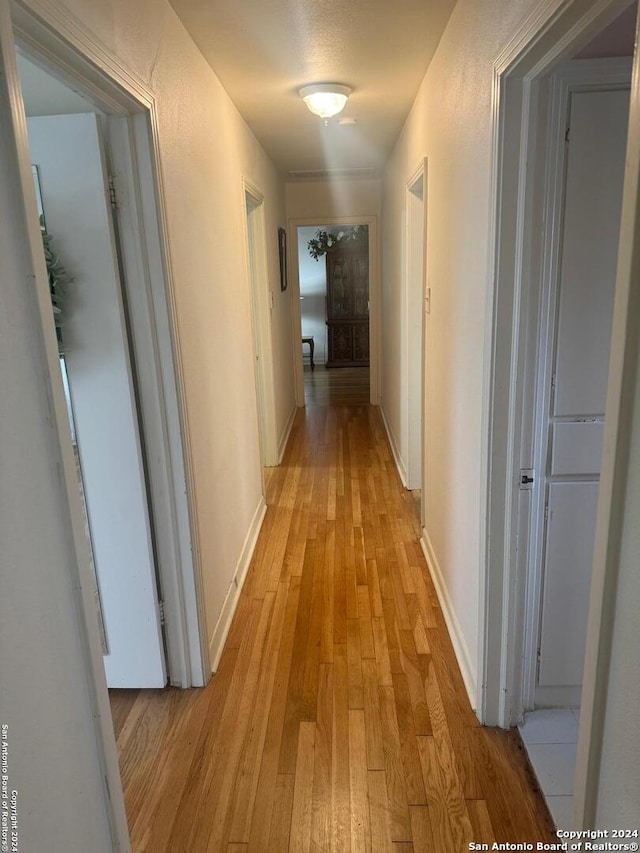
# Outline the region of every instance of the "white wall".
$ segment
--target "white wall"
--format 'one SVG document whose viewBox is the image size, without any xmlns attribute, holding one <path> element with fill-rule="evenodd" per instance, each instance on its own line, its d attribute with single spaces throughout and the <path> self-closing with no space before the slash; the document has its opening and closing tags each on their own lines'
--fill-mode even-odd
<svg viewBox="0 0 640 853">
<path fill-rule="evenodd" d="M 326 358 L 327 329 L 326 324 L 326 265 L 324 256 L 316 260 L 309 254 L 307 245 L 309 240 L 313 238 L 318 228 L 326 230 L 326 225 L 298 227 L 298 236 L 299 281 L 300 285 L 302 336 L 314 336 L 314 345 L 315 349 L 314 360 L 316 364 L 322 364 Z M 305 355 L 308 351 L 308 347 L 304 346 Z"/>
<path fill-rule="evenodd" d="M 194 466 L 196 505 L 208 632 L 211 637 L 262 495 L 250 318 L 250 295 L 245 257 L 243 175 L 265 195 L 266 232 L 269 243 L 269 283 L 275 299 L 272 320 L 277 430 L 283 431 L 294 405 L 291 347 L 290 291 L 280 292 L 277 229 L 285 224 L 283 189 L 275 169 L 167 2 L 147 0 L 133 4 L 123 0 L 68 0 L 63 5 L 126 67 L 148 84 L 157 97 L 161 165 L 166 193 L 168 228 L 186 392 L 186 404 Z"/>
<path fill-rule="evenodd" d="M 285 187 L 286 197 L 286 211 L 288 219 L 309 219 L 319 223 L 326 219 L 354 217 L 380 216 L 381 209 L 380 180 L 337 180 L 328 181 L 288 182 Z"/>
<path fill-rule="evenodd" d="M 207 620 L 211 636 L 257 506 L 262 498 L 250 314 L 250 295 L 245 260 L 242 174 L 264 193 L 266 231 L 269 242 L 269 277 L 274 298 L 273 325 L 276 401 L 280 425 L 286 421 L 287 409 L 294 407 L 291 350 L 290 291 L 280 292 L 277 227 L 285 221 L 279 182 L 271 164 L 169 6 L 159 1 L 137 5 L 114 1 L 120 26 L 117 36 L 118 52 L 141 73 L 148 73 L 146 65 L 157 57 L 149 82 L 158 93 L 159 128 L 177 306 L 194 466 Z M 73 0 L 78 14 L 86 15 L 86 0 Z M 153 33 L 156 14 L 163 23 L 160 32 Z"/>
<path fill-rule="evenodd" d="M 427 282 L 431 289 L 431 309 L 426 328 L 426 476 L 425 502 L 426 536 L 431 548 L 431 563 L 441 571 L 442 584 L 459 630 L 454 638 L 473 694 L 477 669 L 481 499 L 480 490 L 482 379 L 484 352 L 485 300 L 489 284 L 487 275 L 492 64 L 524 16 L 536 5 L 530 0 L 517 0 L 507 3 L 496 0 L 460 0 L 455 8 L 389 162 L 383 185 L 382 405 L 391 429 L 399 437 L 404 434 L 400 389 L 402 377 L 402 292 L 407 183 L 425 155 L 428 159 L 428 191 Z"/>
</svg>

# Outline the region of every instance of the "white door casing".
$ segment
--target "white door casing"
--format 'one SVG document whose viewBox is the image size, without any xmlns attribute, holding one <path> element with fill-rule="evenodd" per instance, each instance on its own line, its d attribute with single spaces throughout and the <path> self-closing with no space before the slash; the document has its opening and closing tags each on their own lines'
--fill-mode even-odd
<svg viewBox="0 0 640 853">
<path fill-rule="evenodd" d="M 424 489 L 423 465 L 424 421 L 425 397 L 424 378 L 426 374 L 424 362 L 425 351 L 424 338 L 426 323 L 425 279 L 426 273 L 426 159 L 407 183 L 407 237 L 406 294 L 407 400 L 407 489 Z"/>
<path fill-rule="evenodd" d="M 246 257 L 251 313 L 251 323 L 254 352 L 254 364 L 261 467 L 277 466 L 280 462 L 276 438 L 271 325 L 272 297 L 270 293 L 267 272 L 264 213 L 264 198 L 261 192 L 244 178 L 243 183 L 244 205 L 246 213 L 245 227 Z"/>
</svg>

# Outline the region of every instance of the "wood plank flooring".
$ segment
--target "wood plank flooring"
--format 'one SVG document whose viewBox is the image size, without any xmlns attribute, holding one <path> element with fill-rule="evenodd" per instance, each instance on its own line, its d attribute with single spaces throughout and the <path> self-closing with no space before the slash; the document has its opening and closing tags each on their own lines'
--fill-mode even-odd
<svg viewBox="0 0 640 853">
<path fill-rule="evenodd" d="M 320 405 L 367 405 L 370 400 L 370 370 L 368 366 L 353 367 L 327 368 L 321 364 L 316 366 L 313 372 L 309 365 L 305 363 L 304 372 L 305 403 L 306 407 Z"/>
<path fill-rule="evenodd" d="M 133 851 L 272 853 L 390 851 L 394 853 L 456 853 L 469 850 L 469 841 L 554 841 L 553 828 L 540 794 L 535 790 L 517 734 L 479 727 L 468 701 L 446 628 L 419 544 L 415 499 L 400 487 L 377 408 L 354 406 L 316 406 L 298 413 L 283 465 L 268 472 L 268 511 L 217 674 L 205 690 L 114 691 L 112 703 Z"/>
</svg>

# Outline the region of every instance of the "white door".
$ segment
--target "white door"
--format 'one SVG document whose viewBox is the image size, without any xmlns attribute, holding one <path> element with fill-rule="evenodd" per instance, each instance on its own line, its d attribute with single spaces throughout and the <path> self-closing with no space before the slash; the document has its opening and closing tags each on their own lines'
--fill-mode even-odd
<svg viewBox="0 0 640 853">
<path fill-rule="evenodd" d="M 97 115 L 89 114 L 29 118 L 28 123 L 32 162 L 38 166 L 47 227 L 61 261 L 74 280 L 67 290 L 63 333 L 72 405 L 108 653 L 103 657 L 109 687 L 163 687 L 166 683 L 166 668 L 160 620 L 152 538 L 136 400 L 108 189 Z"/>
<path fill-rule="evenodd" d="M 554 351 L 551 408 L 549 414 L 549 449 L 545 483 L 547 501 L 538 681 L 535 704 L 543 704 L 549 688 L 578 688 L 582 681 L 605 406 L 628 117 L 629 90 L 573 92 L 571 96 L 569 141 L 567 153 L 563 235 Z"/>
</svg>

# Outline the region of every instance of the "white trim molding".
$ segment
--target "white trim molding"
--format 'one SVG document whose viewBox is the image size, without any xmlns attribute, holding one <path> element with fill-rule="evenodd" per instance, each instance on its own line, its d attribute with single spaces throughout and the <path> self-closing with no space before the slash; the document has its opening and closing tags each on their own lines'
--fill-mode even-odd
<svg viewBox="0 0 640 853">
<path fill-rule="evenodd" d="M 397 441 L 389 422 L 384 406 L 384 401 L 380 405 L 380 411 L 390 447 L 395 463 L 399 475 L 403 486 L 407 489 L 407 473 L 406 466 L 402 458 Z"/>
<path fill-rule="evenodd" d="M 407 180 L 405 187 L 405 257 L 403 290 L 404 294 L 403 343 L 406 372 L 405 401 L 403 405 L 406 418 L 406 487 L 413 490 L 420 489 L 424 496 L 425 490 L 426 449 L 425 445 L 426 399 L 425 379 L 426 375 L 427 289 L 428 185 L 428 158 L 424 155 Z M 417 199 L 419 203 L 419 216 L 415 209 Z M 424 513 L 424 501 L 422 501 L 421 517 Z M 421 194 L 415 191 L 421 183 Z M 418 258 L 419 272 L 416 267 Z M 420 248 L 420 255 L 415 251 Z"/>
<path fill-rule="evenodd" d="M 294 423 L 298 407 L 294 405 L 279 441 L 278 446 L 278 466 L 282 463 L 283 458 Z"/>
<path fill-rule="evenodd" d="M 267 507 L 263 497 L 261 497 L 253 517 L 231 582 L 209 644 L 209 652 L 212 663 L 212 674 L 217 671 L 232 621 L 253 555 L 266 513 Z"/>
<path fill-rule="evenodd" d="M 447 627 L 462 676 L 472 708 L 476 711 L 477 705 L 477 686 L 471 661 L 472 659 L 452 602 L 449 595 L 444 577 L 427 531 L 424 528 L 420 543 Z"/>
<path fill-rule="evenodd" d="M 254 365 L 254 376 L 256 395 L 257 414 L 262 467 L 273 467 L 278 465 L 278 443 L 277 438 L 272 328 L 271 323 L 271 301 L 273 296 L 270 290 L 267 252 L 264 195 L 258 186 L 244 176 L 241 180 L 242 190 L 243 220 L 247 285 L 251 309 L 251 325 L 253 342 L 256 349 Z"/>
</svg>

